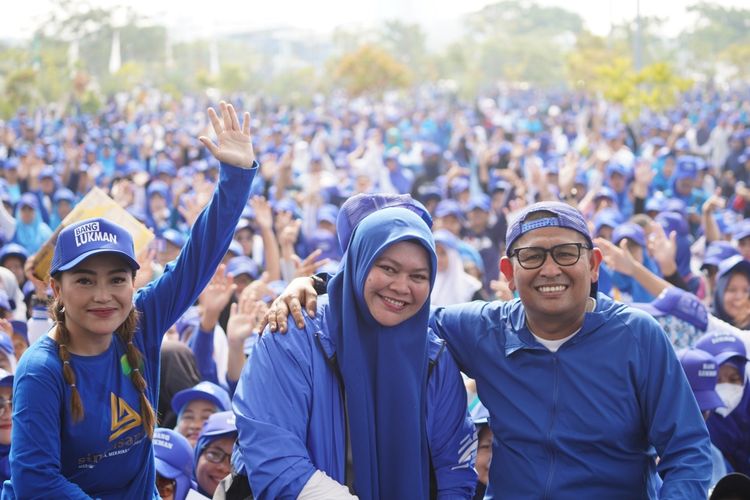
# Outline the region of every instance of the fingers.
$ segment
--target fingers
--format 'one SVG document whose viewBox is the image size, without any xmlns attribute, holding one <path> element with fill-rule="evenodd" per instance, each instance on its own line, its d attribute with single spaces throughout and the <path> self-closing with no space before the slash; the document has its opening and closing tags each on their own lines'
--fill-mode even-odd
<svg viewBox="0 0 750 500">
<path fill-rule="evenodd" d="M 250 116 L 249 112 L 245 111 L 243 114 L 243 116 L 242 133 L 245 135 L 250 135 Z"/>
<path fill-rule="evenodd" d="M 237 130 L 237 131 L 241 129 L 236 111 L 233 106 L 234 105 L 229 104 L 228 107 L 232 123 L 232 130 Z"/>
<path fill-rule="evenodd" d="M 217 136 L 221 134 L 224 130 L 222 126 L 218 116 L 215 110 L 210 106 L 207 111 L 207 114 L 212 125 L 214 132 Z"/>
<path fill-rule="evenodd" d="M 305 307 L 310 317 L 315 317 L 317 309 L 317 295 L 308 293 L 307 295 L 306 293 Z"/>
<path fill-rule="evenodd" d="M 302 307 L 300 301 L 297 297 L 292 297 L 289 302 L 289 309 L 293 319 L 299 329 L 304 327 L 304 318 L 302 314 Z"/>
<path fill-rule="evenodd" d="M 218 153 L 218 148 L 209 138 L 204 136 L 200 136 L 199 139 L 202 144 L 209 150 L 214 157 L 216 157 Z"/>
<path fill-rule="evenodd" d="M 226 105 L 228 104 L 224 101 L 220 101 L 220 109 L 224 127 L 224 130 L 233 130 L 233 124 L 230 112 L 230 105 Z"/>
</svg>

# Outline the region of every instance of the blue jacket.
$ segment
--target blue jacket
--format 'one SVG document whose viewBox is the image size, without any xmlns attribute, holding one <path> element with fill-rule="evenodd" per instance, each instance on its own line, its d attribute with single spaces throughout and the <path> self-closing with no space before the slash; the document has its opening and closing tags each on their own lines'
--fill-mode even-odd
<svg viewBox="0 0 750 500">
<path fill-rule="evenodd" d="M 257 499 L 296 498 L 314 472 L 319 469 L 340 483 L 345 484 L 346 434 L 344 408 L 336 361 L 336 347 L 326 333 L 327 296 L 320 296 L 319 309 L 315 319 L 306 318 L 306 328 L 300 329 L 290 322 L 287 335 L 267 334 L 262 336 L 243 370 L 233 401 L 239 433 L 239 446 L 254 495 Z M 477 478 L 473 468 L 476 448 L 475 428 L 467 416 L 465 389 L 454 361 L 444 348 L 443 342 L 430 332 L 428 353 L 431 366 L 427 394 L 427 429 L 432 463 L 440 499 L 472 498 Z"/>
<path fill-rule="evenodd" d="M 644 313 L 615 302 L 599 292 L 595 311 L 587 313 L 581 330 L 554 353 L 537 342 L 526 326 L 524 307 L 518 299 L 508 302 L 476 302 L 436 309 L 429 324 L 444 338 L 460 369 L 476 380 L 478 395 L 488 409 L 494 438 L 490 478 L 491 489 L 502 498 L 523 499 L 553 498 L 557 500 L 589 498 L 626 499 L 704 499 L 712 471 L 710 447 L 706 426 L 674 350 L 654 319 Z M 660 492 L 655 482 L 657 469 L 665 478 Z M 657 468 L 654 458 L 661 457 Z"/>
<path fill-rule="evenodd" d="M 4 482 L 2 498 L 156 498 L 154 458 L 151 441 L 141 425 L 139 395 L 123 365 L 125 347 L 117 336 L 113 336 L 110 348 L 96 356 L 71 356 L 76 382 L 84 406 L 84 420 L 73 424 L 70 414 L 70 389 L 64 381 L 57 343 L 51 337 L 44 337 L 29 348 L 20 362 L 15 376 L 12 439 L 10 456 L 12 480 Z M 191 236 L 177 259 L 168 265 L 162 277 L 136 292 L 134 303 L 141 316 L 134 341 L 144 357 L 142 371 L 147 383 L 147 396 L 154 409 L 158 407 L 159 369 L 159 353 L 163 334 L 196 299 L 210 279 L 225 254 L 233 235 L 233 230 L 248 196 L 251 181 L 257 169 L 248 170 L 222 165 L 220 182 L 210 203 L 194 224 Z"/>
</svg>

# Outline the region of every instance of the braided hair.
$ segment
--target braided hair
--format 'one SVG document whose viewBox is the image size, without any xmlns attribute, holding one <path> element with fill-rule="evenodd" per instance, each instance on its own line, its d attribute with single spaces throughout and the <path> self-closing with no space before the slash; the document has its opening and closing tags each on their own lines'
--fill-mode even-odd
<svg viewBox="0 0 750 500">
<path fill-rule="evenodd" d="M 125 320 L 114 332 L 126 347 L 126 357 L 130 368 L 130 377 L 134 387 L 138 390 L 141 409 L 140 415 L 146 434 L 151 438 L 155 424 L 155 413 L 146 395 L 147 384 L 142 372 L 142 354 L 133 342 L 139 319 L 138 311 L 133 306 Z M 80 394 L 76 385 L 76 377 L 71 365 L 70 354 L 68 347 L 71 338 L 70 333 L 65 323 L 65 310 L 62 302 L 58 296 L 50 305 L 50 312 L 56 324 L 57 339 L 59 344 L 58 355 L 63 364 L 63 375 L 65 382 L 71 389 L 71 413 L 74 422 L 80 422 L 84 416 L 84 410 Z"/>
</svg>

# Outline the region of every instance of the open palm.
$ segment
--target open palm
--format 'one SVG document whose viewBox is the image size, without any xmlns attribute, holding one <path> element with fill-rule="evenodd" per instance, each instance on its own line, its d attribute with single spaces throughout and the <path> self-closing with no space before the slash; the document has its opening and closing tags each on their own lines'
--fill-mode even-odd
<svg viewBox="0 0 750 500">
<path fill-rule="evenodd" d="M 220 105 L 221 119 L 213 108 L 208 108 L 207 113 L 217 138 L 218 145 L 205 136 L 200 136 L 199 140 L 209 149 L 214 157 L 222 162 L 242 168 L 250 168 L 255 161 L 250 132 L 250 117 L 248 111 L 243 114 L 243 122 L 241 126 L 235 109 L 231 104 L 221 101 Z"/>
</svg>

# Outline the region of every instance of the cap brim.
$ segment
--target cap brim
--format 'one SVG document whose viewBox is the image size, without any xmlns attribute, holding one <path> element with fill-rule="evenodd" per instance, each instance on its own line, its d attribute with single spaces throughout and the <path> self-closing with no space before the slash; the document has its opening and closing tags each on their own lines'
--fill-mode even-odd
<svg viewBox="0 0 750 500">
<path fill-rule="evenodd" d="M 732 358 L 737 357 L 745 359 L 746 363 L 748 360 L 746 356 L 741 353 L 733 351 L 725 351 L 715 355 L 714 357 L 716 361 L 717 365 L 723 364 Z"/>
<path fill-rule="evenodd" d="M 715 390 L 708 390 L 704 391 L 695 391 L 695 396 L 701 411 L 708 411 L 716 409 L 716 408 L 725 407 L 725 405 Z"/>
<path fill-rule="evenodd" d="M 209 393 L 203 391 L 191 389 L 186 389 L 179 392 L 174 395 L 171 404 L 173 412 L 178 415 L 184 407 L 187 404 L 191 401 L 200 399 L 210 401 L 217 407 L 218 411 L 224 411 L 223 404 L 219 398 Z"/>
<path fill-rule="evenodd" d="M 165 461 L 155 456 L 154 459 L 156 472 L 161 476 L 168 479 L 174 479 L 182 475 L 182 472 Z"/>
<path fill-rule="evenodd" d="M 91 256 L 103 253 L 108 253 L 115 254 L 124 258 L 132 269 L 138 270 L 141 266 L 129 255 L 127 253 L 109 248 L 99 248 L 91 250 L 80 255 L 75 259 L 55 269 L 50 269 L 50 274 L 54 274 L 58 272 L 67 271 L 73 268 Z"/>
</svg>

